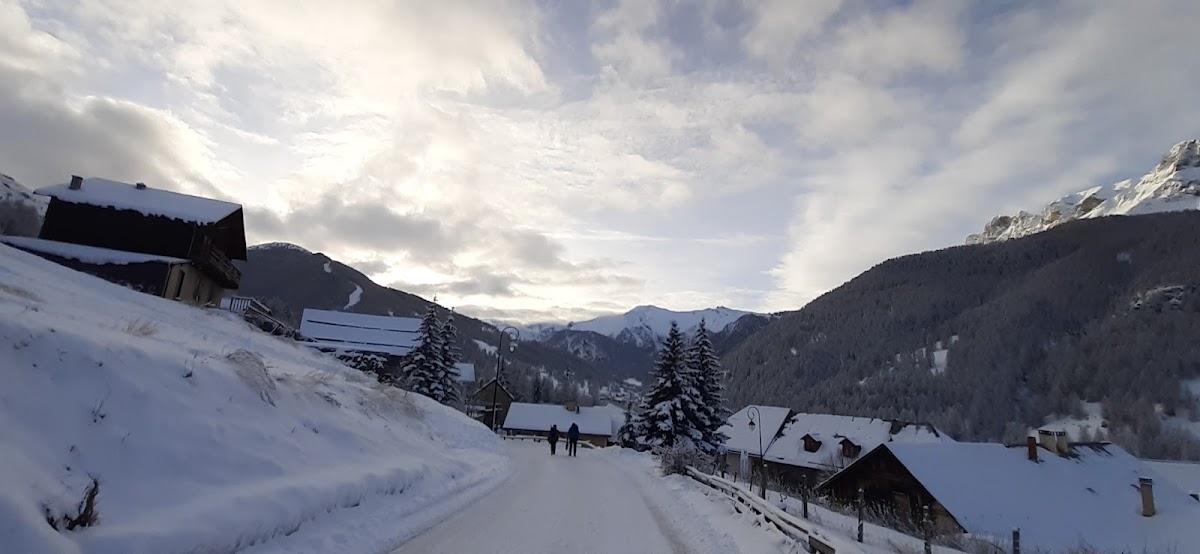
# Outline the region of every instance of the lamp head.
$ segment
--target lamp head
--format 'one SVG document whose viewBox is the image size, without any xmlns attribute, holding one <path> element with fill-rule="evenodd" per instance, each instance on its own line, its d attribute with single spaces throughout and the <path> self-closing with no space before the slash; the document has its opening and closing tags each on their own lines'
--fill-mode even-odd
<svg viewBox="0 0 1200 554">
<path fill-rule="evenodd" d="M 754 430 L 756 426 L 756 425 L 753 419 L 752 418 L 749 422 L 749 426 L 750 430 Z"/>
</svg>

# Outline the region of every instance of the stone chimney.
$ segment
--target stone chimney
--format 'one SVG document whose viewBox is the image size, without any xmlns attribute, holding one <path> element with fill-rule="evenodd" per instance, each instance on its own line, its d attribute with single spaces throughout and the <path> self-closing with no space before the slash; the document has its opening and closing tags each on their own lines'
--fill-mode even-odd
<svg viewBox="0 0 1200 554">
<path fill-rule="evenodd" d="M 1051 452 L 1057 452 L 1057 440 L 1052 431 L 1042 429 L 1038 429 L 1038 441 L 1041 446 Z"/>
<path fill-rule="evenodd" d="M 136 183 L 135 188 L 138 190 L 143 190 L 147 188 L 147 187 L 144 183 L 140 182 Z"/>
<path fill-rule="evenodd" d="M 82 186 L 83 182 L 82 177 L 76 175 L 72 175 L 69 187 L 70 190 L 80 190 Z"/>
<path fill-rule="evenodd" d="M 1156 512 L 1153 494 L 1153 479 L 1145 477 L 1140 477 L 1138 481 L 1142 504 L 1142 515 L 1146 517 L 1154 516 Z"/>
<path fill-rule="evenodd" d="M 1027 454 L 1029 461 L 1038 462 L 1037 443 L 1037 439 L 1032 436 L 1027 436 Z"/>
</svg>

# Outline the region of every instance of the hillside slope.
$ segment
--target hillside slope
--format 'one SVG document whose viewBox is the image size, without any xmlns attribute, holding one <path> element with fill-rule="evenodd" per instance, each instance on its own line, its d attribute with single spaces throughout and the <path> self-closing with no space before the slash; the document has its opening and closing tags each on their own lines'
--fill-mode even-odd
<svg viewBox="0 0 1200 554">
<path fill-rule="evenodd" d="M 436 503 L 496 482 L 509 471 L 499 440 L 481 425 L 422 396 L 379 385 L 329 357 L 259 332 L 227 312 L 201 309 L 137 293 L 0 244 L 0 468 L 0 550 L 7 552 L 169 553 L 238 551 L 255 544 L 270 552 L 271 539 L 285 535 L 313 551 L 384 552 L 422 529 L 395 524 L 409 515 L 451 509 Z M 308 525 L 351 512 L 353 522 L 382 517 L 391 523 L 334 537 L 306 536 Z M 99 484 L 95 504 L 99 522 L 92 527 L 55 531 L 46 520 L 75 514 L 94 478 Z"/>
<path fill-rule="evenodd" d="M 297 325 L 304 308 L 348 311 L 358 313 L 404 317 L 420 317 L 431 302 L 414 295 L 377 284 L 364 274 L 323 254 L 311 252 L 295 245 L 276 243 L 248 248 L 248 262 L 237 262 L 243 273 L 242 285 L 237 294 L 256 297 L 264 300 L 286 320 Z M 560 376 L 569 374 L 581 380 L 606 381 L 609 377 L 584 360 L 558 349 L 535 342 L 522 342 L 521 347 L 505 356 L 506 365 L 513 364 L 513 382 L 537 370 Z M 491 324 L 460 314 L 455 314 L 464 362 L 475 363 L 477 377 L 490 379 L 495 369 L 495 347 L 500 339 L 498 329 Z"/>
<path fill-rule="evenodd" d="M 1017 240 L 922 253 L 886 261 L 794 312 L 783 315 L 724 357 L 734 406 L 754 402 L 789 406 L 800 410 L 929 421 L 960 439 L 1001 439 L 1007 429 L 1022 433 L 1051 414 L 1078 411 L 1078 400 L 1104 401 L 1114 437 L 1135 453 L 1154 456 L 1182 456 L 1177 437 L 1160 430 L 1159 419 L 1190 403 L 1179 382 L 1200 374 L 1200 248 L 1200 213 L 1174 213 L 1081 220 Z"/>
<path fill-rule="evenodd" d="M 658 347 L 661 343 L 661 337 L 641 345 L 640 341 L 626 340 L 617 338 L 596 332 L 571 328 L 547 332 L 539 338 L 539 342 L 570 353 L 591 363 L 601 374 L 608 375 L 615 379 L 635 378 L 641 380 L 646 379 L 654 363 Z M 769 323 L 770 317 L 756 314 L 746 314 L 731 323 L 725 324 L 720 331 L 714 332 L 710 329 L 710 338 L 718 355 L 723 355 Z M 689 335 L 695 331 L 694 326 L 689 331 Z"/>
<path fill-rule="evenodd" d="M 1099 186 L 1068 195 L 1051 203 L 1039 213 L 1021 212 L 1012 216 L 998 216 L 989 222 L 982 233 L 967 237 L 967 244 L 981 244 L 1017 238 L 1044 231 L 1072 220 L 1103 217 L 1114 215 L 1135 215 L 1200 209 L 1200 141 L 1190 140 L 1175 145 L 1153 170 L 1136 181 L 1128 180 L 1105 186 Z"/>
</svg>

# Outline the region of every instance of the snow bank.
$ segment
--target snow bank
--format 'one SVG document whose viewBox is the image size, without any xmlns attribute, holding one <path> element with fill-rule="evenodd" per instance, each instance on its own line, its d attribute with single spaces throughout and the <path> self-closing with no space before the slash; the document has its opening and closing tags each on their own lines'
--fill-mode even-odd
<svg viewBox="0 0 1200 554">
<path fill-rule="evenodd" d="M 483 426 L 420 395 L 378 386 L 329 357 L 258 332 L 230 313 L 200 309 L 131 291 L 6 246 L 0 246 L 0 461 L 0 545 L 10 552 L 227 552 L 257 544 L 264 548 L 283 535 L 304 536 L 328 517 L 358 519 L 384 507 L 390 514 L 420 511 L 442 497 L 502 478 L 510 469 L 499 440 Z M 97 526 L 60 533 L 46 524 L 46 509 L 55 515 L 73 513 L 93 475 L 99 482 Z M 338 552 L 374 551 L 404 539 L 405 530 L 379 526 L 340 539 Z"/>
</svg>

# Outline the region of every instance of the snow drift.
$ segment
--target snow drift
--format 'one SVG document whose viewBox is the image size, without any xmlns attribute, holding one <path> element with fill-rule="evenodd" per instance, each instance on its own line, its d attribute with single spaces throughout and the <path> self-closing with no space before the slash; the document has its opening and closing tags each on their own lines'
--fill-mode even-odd
<svg viewBox="0 0 1200 554">
<path fill-rule="evenodd" d="M 451 495 L 499 480 L 510 470 L 499 440 L 481 425 L 422 396 L 384 387 L 322 354 L 258 332 L 229 313 L 196 308 L 131 291 L 0 244 L 0 494 L 0 545 L 10 552 L 226 552 L 298 532 L 325 514 L 387 503 L 389 515 L 413 514 Z M 75 514 L 94 477 L 99 483 L 96 526 L 57 531 L 46 520 Z M 369 549 L 404 540 L 408 536 L 375 537 Z M 345 552 L 368 548 L 351 537 L 338 550 Z M 388 528 L 384 533 L 416 533 Z"/>
</svg>

